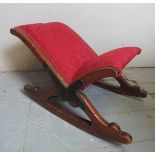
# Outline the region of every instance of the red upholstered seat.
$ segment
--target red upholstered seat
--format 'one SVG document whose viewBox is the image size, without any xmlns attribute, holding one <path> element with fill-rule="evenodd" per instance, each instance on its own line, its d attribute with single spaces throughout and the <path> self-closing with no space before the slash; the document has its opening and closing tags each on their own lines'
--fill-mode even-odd
<svg viewBox="0 0 155 155">
<path fill-rule="evenodd" d="M 121 48 L 115 49 L 111 51 L 106 52 L 99 56 L 98 56 L 92 60 L 88 61 L 86 65 L 85 63 L 84 66 L 79 69 L 74 76 L 76 78 L 78 78 L 85 75 L 85 74 L 90 72 L 96 69 L 107 67 L 112 67 L 118 70 L 118 75 L 120 75 L 122 71 L 122 70 L 133 58 L 134 57 L 141 52 L 141 49 L 137 47 L 123 47 L 125 48 Z"/>
<path fill-rule="evenodd" d="M 113 67 L 117 69 L 121 74 L 121 71 L 130 60 L 135 56 L 140 53 L 140 49 L 136 47 L 128 47 L 116 49 L 112 51 L 103 54 L 99 56 L 88 46 L 86 42 L 70 28 L 64 24 L 56 22 L 51 22 L 53 23 L 49 23 L 41 24 L 43 23 L 26 25 L 16 27 L 16 30 L 18 30 L 24 35 L 25 39 L 30 40 L 36 46 L 40 49 L 42 53 L 41 56 L 47 57 L 50 62 L 54 67 L 59 76 L 69 84 L 73 83 L 74 81 L 95 69 L 107 67 Z"/>
</svg>

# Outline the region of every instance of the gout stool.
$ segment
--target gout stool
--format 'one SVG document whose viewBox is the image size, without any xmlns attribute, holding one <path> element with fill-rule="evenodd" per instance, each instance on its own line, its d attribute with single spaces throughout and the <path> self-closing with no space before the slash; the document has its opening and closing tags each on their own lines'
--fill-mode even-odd
<svg viewBox="0 0 155 155">
<path fill-rule="evenodd" d="M 122 74 L 122 70 L 135 56 L 141 52 L 141 49 L 137 47 L 124 47 L 113 50 L 102 54 L 98 56 L 81 37 L 65 24 L 58 22 L 52 22 L 48 23 L 42 23 L 23 25 L 15 27 L 10 30 L 11 33 L 21 39 L 30 49 L 36 56 L 52 78 L 55 84 L 48 90 L 42 90 L 41 88 L 27 84 L 24 88 L 31 98 L 37 102 L 42 106 L 59 117 L 73 125 L 91 134 L 99 137 L 105 139 L 119 143 L 129 144 L 133 141 L 131 135 L 121 130 L 118 124 L 114 123 L 115 122 L 110 123 L 105 120 L 97 111 L 91 102 L 87 97 L 82 91 L 86 87 L 90 84 L 93 84 L 101 88 L 120 94 L 129 95 L 139 97 L 146 97 L 147 93 L 138 86 L 129 84 Z M 63 101 L 67 101 L 72 107 L 76 108 L 78 107 L 82 109 L 88 117 L 89 121 L 67 110 L 53 99 L 56 97 Z M 117 80 L 120 86 L 113 85 L 104 81 L 100 79 L 111 77 Z"/>
</svg>

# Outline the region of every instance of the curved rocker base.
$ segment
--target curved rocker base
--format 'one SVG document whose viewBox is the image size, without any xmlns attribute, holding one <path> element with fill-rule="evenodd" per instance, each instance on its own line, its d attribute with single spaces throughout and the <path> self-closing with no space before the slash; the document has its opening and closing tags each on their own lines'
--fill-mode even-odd
<svg viewBox="0 0 155 155">
<path fill-rule="evenodd" d="M 57 96 L 58 90 L 56 86 L 52 87 L 49 91 L 44 91 L 39 88 L 40 87 L 35 87 L 31 85 L 25 85 L 24 89 L 30 96 L 30 97 L 40 105 L 46 109 L 64 120 L 73 125 L 95 136 L 112 141 L 116 142 L 117 143 L 130 144 L 132 141 L 132 136 L 127 133 L 123 131 L 122 132 L 120 128 L 116 123 L 112 122 L 113 123 L 108 123 L 96 110 L 86 96 L 81 92 L 77 92 L 77 97 L 84 103 L 86 107 L 84 111 L 90 119 L 91 121 L 85 119 L 76 115 L 73 113 L 68 111 L 62 107 L 60 103 L 57 102 L 52 99 L 52 95 L 53 97 Z M 73 101 L 71 102 L 75 102 L 77 101 Z M 77 104 L 79 103 L 74 103 Z"/>
</svg>

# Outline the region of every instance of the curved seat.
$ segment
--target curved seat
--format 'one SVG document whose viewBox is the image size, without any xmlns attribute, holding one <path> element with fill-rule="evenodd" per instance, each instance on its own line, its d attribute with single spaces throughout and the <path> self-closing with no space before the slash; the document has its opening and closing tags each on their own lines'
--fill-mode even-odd
<svg viewBox="0 0 155 155">
<path fill-rule="evenodd" d="M 123 68 L 138 54 L 140 54 L 141 50 L 140 48 L 136 47 L 124 47 L 122 48 L 114 49 L 114 50 L 106 52 L 99 56 L 98 56 L 92 60 L 89 61 L 80 68 L 73 77 L 72 81 L 74 81 L 79 78 L 84 76 L 89 73 L 95 71 L 93 70 L 109 67 L 115 68 L 118 72 L 117 76 L 121 75 Z"/>
<path fill-rule="evenodd" d="M 57 22 L 48 23 L 42 24 L 43 23 L 25 25 L 19 26 L 14 28 L 14 31 L 24 39 L 30 45 L 34 47 L 37 52 L 40 58 L 49 65 L 62 83 L 66 86 L 71 84 L 79 78 L 87 74 L 94 69 L 106 67 L 114 67 L 120 72 L 123 67 L 138 53 L 139 55 L 140 49 L 136 47 L 127 47 L 118 49 L 105 53 L 100 56 L 97 55 L 80 36 L 76 33 L 70 28 L 64 24 Z"/>
</svg>

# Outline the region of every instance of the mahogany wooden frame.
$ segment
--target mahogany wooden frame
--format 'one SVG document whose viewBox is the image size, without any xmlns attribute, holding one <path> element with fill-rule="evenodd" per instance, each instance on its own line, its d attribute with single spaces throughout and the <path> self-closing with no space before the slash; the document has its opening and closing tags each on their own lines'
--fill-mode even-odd
<svg viewBox="0 0 155 155">
<path fill-rule="evenodd" d="M 91 134 L 107 140 L 114 141 L 118 143 L 129 144 L 133 141 L 131 135 L 121 130 L 121 128 L 114 122 L 110 123 L 105 120 L 97 111 L 91 102 L 87 97 L 82 91 L 86 86 L 92 83 L 97 86 L 119 94 L 129 95 L 139 97 L 147 97 L 147 92 L 143 90 L 138 86 L 131 85 L 127 81 L 122 75 L 118 76 L 117 69 L 111 67 L 98 69 L 99 70 L 94 70 L 90 73 L 79 79 L 72 84 L 68 85 L 62 81 L 60 76 L 46 60 L 42 56 L 38 54 L 38 48 L 34 47 L 31 42 L 30 42 L 19 32 L 15 28 L 10 30 L 12 34 L 20 38 L 31 50 L 35 54 L 54 81 L 55 85 L 48 90 L 43 90 L 36 86 L 33 86 L 28 84 L 24 86 L 25 91 L 29 94 L 32 99 L 48 110 L 66 121 L 71 124 Z M 61 100 L 66 101 L 73 107 L 80 107 L 86 114 L 90 120 L 87 120 L 68 111 L 63 107 L 59 103 L 52 98 L 59 97 Z M 101 78 L 113 77 L 119 82 L 120 86 L 117 86 L 100 81 Z"/>
</svg>

